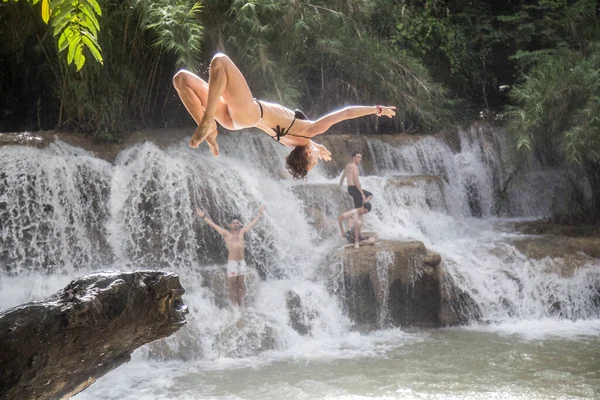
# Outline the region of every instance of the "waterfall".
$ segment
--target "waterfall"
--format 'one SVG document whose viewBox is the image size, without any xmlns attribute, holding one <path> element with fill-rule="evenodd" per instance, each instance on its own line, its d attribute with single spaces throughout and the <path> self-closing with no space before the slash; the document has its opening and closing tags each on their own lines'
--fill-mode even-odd
<svg viewBox="0 0 600 400">
<path fill-rule="evenodd" d="M 381 299 L 380 310 L 378 317 L 378 325 L 381 327 L 387 327 L 389 324 L 389 311 L 388 306 L 389 288 L 388 284 L 389 274 L 389 266 L 394 263 L 394 254 L 388 251 L 382 251 L 377 254 L 376 267 L 379 294 L 378 294 L 377 298 Z"/>
<path fill-rule="evenodd" d="M 344 243 L 337 237 L 336 216 L 350 207 L 350 198 L 337 187 L 337 178 L 324 165 L 311 172 L 306 183 L 288 179 L 282 163 L 287 151 L 272 140 L 250 131 L 219 136 L 221 156 L 214 159 L 205 148 L 194 150 L 178 139 L 164 148 L 148 142 L 125 148 L 112 163 L 59 140 L 44 149 L 9 145 L 0 149 L 0 308 L 46 297 L 74 277 L 94 270 L 156 268 L 177 271 L 187 292 L 184 298 L 190 309 L 187 328 L 169 338 L 144 348 L 143 355 L 154 358 L 215 359 L 222 357 L 247 357 L 265 351 L 314 351 L 352 345 L 352 325 L 335 294 L 343 292 L 343 282 L 336 288 L 327 287 L 322 270 L 329 254 Z M 500 321 L 554 317 L 570 319 L 599 317 L 598 294 L 600 279 L 598 263 L 585 265 L 567 278 L 553 272 L 552 260 L 528 260 L 509 240 L 520 236 L 511 230 L 508 217 L 545 216 L 558 204 L 572 181 L 564 171 L 533 166 L 508 188 L 509 170 L 503 129 L 477 126 L 457 131 L 453 141 L 442 135 L 404 138 L 401 146 L 391 137 L 366 138 L 365 158 L 371 165 L 370 175 L 361 177 L 362 186 L 375 194 L 372 212 L 366 216 L 366 225 L 387 240 L 421 240 L 427 248 L 439 252 L 454 283 L 477 303 L 483 320 Z M 194 215 L 194 207 L 202 207 L 222 227 L 235 214 L 246 224 L 254 218 L 260 205 L 266 206 L 266 215 L 247 236 L 248 288 L 249 309 L 246 314 L 228 306 L 224 268 L 226 252 L 221 237 Z M 378 255 L 378 278 L 384 282 L 391 255 Z M 387 325 L 388 310 L 383 308 L 379 316 L 380 327 Z"/>
</svg>

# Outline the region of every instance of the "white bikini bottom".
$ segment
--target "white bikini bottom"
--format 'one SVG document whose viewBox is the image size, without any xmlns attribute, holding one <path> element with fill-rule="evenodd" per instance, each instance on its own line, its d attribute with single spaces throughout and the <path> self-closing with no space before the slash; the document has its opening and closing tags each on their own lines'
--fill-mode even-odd
<svg viewBox="0 0 600 400">
<path fill-rule="evenodd" d="M 259 105 L 260 109 L 260 118 L 258 122 L 256 124 L 248 126 L 244 125 L 238 125 L 232 118 L 232 122 L 234 129 L 239 130 L 246 128 L 255 127 L 262 122 L 263 116 L 263 109 L 261 104 L 259 100 L 255 99 L 253 100 Z"/>
</svg>

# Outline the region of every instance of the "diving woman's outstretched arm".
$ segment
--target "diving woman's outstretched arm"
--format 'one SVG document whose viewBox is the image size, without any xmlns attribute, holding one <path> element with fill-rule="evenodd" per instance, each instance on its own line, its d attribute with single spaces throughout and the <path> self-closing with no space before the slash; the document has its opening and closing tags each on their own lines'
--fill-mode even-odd
<svg viewBox="0 0 600 400">
<path fill-rule="evenodd" d="M 350 106 L 326 115 L 314 122 L 311 127 L 308 128 L 306 135 L 312 137 L 318 135 L 328 130 L 333 125 L 342 121 L 356 118 L 368 115 L 386 116 L 390 118 L 396 115 L 395 106 L 388 107 L 376 105 L 378 106 Z"/>
</svg>

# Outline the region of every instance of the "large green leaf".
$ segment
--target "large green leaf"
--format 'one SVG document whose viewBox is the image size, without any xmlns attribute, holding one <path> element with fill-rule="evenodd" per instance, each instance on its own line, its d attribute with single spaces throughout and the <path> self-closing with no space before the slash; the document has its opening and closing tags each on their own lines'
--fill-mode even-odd
<svg viewBox="0 0 600 400">
<path fill-rule="evenodd" d="M 101 49 L 98 43 L 98 34 L 100 27 L 97 17 L 102 15 L 101 8 L 96 0 L 43 0 L 28 0 L 33 6 L 41 1 L 41 9 L 40 14 L 43 21 L 51 26 L 53 30 L 53 36 L 58 37 L 57 47 L 60 53 L 68 48 L 67 59 L 68 64 L 75 62 L 77 70 L 81 69 L 85 63 L 86 58 L 83 54 L 84 48 L 88 48 L 96 60 L 102 64 L 103 60 L 101 53 Z M 8 0 L 3 0 L 3 2 L 8 2 Z"/>
</svg>

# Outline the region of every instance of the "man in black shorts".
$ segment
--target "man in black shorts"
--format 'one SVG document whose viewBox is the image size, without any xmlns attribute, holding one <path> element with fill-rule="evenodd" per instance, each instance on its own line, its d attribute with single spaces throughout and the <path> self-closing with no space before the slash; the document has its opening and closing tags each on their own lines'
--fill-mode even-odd
<svg viewBox="0 0 600 400">
<path fill-rule="evenodd" d="M 362 216 L 371 211 L 371 204 L 367 202 L 360 207 L 353 209 L 344 213 L 338 217 L 338 220 L 341 236 L 347 239 L 350 244 L 345 246 L 346 247 L 354 246 L 354 248 L 359 248 L 360 245 L 373 245 L 377 239 L 375 235 L 370 237 L 361 235 L 362 223 Z M 346 221 L 346 226 L 347 230 L 344 229 L 344 221 Z"/>
<path fill-rule="evenodd" d="M 343 184 L 344 179 L 347 179 L 348 187 L 348 192 L 353 199 L 355 208 L 359 208 L 362 207 L 363 203 L 369 202 L 373 197 L 372 193 L 363 189 L 362 188 L 359 178 L 359 170 L 358 166 L 362 160 L 362 156 L 360 152 L 356 151 L 352 153 L 352 160 L 346 166 L 341 177 L 339 185 Z"/>
</svg>

